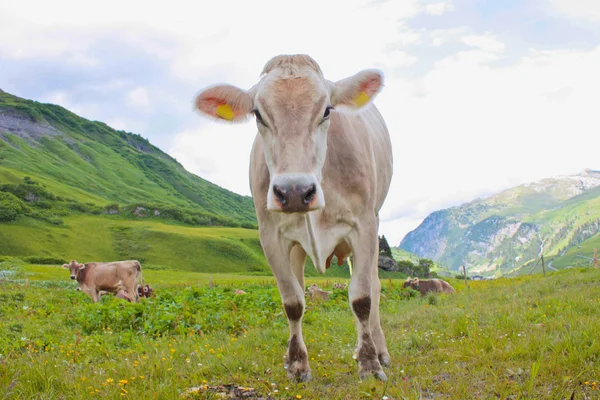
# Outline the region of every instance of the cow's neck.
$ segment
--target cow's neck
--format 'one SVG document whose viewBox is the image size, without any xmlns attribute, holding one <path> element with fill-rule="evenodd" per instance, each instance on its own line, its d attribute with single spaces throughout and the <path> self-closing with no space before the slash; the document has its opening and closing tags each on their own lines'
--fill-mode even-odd
<svg viewBox="0 0 600 400">
<path fill-rule="evenodd" d="M 84 269 L 82 269 L 78 270 L 78 272 L 76 276 L 76 279 L 78 283 L 83 283 L 87 274 L 88 268 L 87 263 Z"/>
</svg>

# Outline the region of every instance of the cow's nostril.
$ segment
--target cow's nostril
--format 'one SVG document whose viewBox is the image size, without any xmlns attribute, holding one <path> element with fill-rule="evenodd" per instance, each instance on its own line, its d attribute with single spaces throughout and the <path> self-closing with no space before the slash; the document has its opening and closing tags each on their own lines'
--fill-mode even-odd
<svg viewBox="0 0 600 400">
<path fill-rule="evenodd" d="M 315 184 L 311 184 L 307 189 L 304 194 L 303 197 L 303 203 L 307 205 L 311 203 L 313 200 L 316 193 L 316 186 Z"/>
<path fill-rule="evenodd" d="M 288 194 L 286 190 L 277 185 L 273 185 L 273 191 L 276 197 L 281 204 L 282 205 L 286 205 L 288 200 L 287 198 L 287 194 Z"/>
<path fill-rule="evenodd" d="M 71 279 L 75 279 L 75 276 L 70 276 Z"/>
</svg>

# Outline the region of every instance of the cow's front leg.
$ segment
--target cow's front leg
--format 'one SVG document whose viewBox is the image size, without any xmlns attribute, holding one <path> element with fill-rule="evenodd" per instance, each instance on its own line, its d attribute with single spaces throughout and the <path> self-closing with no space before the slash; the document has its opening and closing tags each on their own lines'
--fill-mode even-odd
<svg viewBox="0 0 600 400">
<path fill-rule="evenodd" d="M 391 359 L 387 349 L 386 340 L 381 326 L 379 308 L 380 302 L 381 284 L 378 273 L 377 255 L 374 261 L 372 280 L 372 291 L 370 322 L 372 337 L 376 347 L 380 363 L 384 366 L 389 366 L 391 363 Z"/>
<path fill-rule="evenodd" d="M 93 302 L 99 302 L 101 298 L 100 292 L 98 289 L 94 288 L 92 290 L 91 288 L 89 293 L 91 297 Z"/>
<path fill-rule="evenodd" d="M 303 250 L 297 248 L 292 251 L 291 247 L 282 246 L 277 248 L 265 248 L 265 253 L 275 276 L 288 320 L 290 331 L 290 335 L 288 343 L 288 349 L 285 361 L 285 366 L 289 378 L 299 381 L 309 381 L 311 377 L 307 349 L 303 339 L 302 328 L 302 318 L 305 307 L 304 289 L 300 282 L 303 278 L 299 279 L 294 272 L 299 273 L 302 269 L 305 259 L 305 254 Z"/>
<path fill-rule="evenodd" d="M 372 303 L 378 304 L 378 298 L 372 299 L 373 281 L 374 274 L 372 269 L 377 267 L 374 259 L 377 255 L 378 248 L 377 225 L 376 221 L 372 221 L 362 228 L 351 243 L 354 255 L 354 269 L 349 288 L 349 300 L 356 319 L 358 335 L 358 343 L 356 355 L 359 368 L 359 376 L 363 378 L 373 375 L 382 380 L 387 379 L 379 361 L 378 352 L 373 336 L 371 326 Z M 379 319 L 377 314 L 373 319 Z M 375 330 L 378 336 L 378 330 L 378 326 Z"/>
</svg>

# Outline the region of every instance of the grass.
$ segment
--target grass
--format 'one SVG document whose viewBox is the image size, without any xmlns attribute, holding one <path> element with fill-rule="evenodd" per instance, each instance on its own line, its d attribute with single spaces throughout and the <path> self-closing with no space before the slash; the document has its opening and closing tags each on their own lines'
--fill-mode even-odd
<svg viewBox="0 0 600 400">
<path fill-rule="evenodd" d="M 314 381 L 300 384 L 288 381 L 282 365 L 289 330 L 273 278 L 204 274 L 158 270 L 145 271 L 146 280 L 157 288 L 157 296 L 135 305 L 108 296 L 95 305 L 82 292 L 75 292 L 64 271 L 52 266 L 26 266 L 6 260 L 0 269 L 15 271 L 0 282 L 0 396 L 10 399 L 29 398 L 109 399 L 128 398 L 220 398 L 208 389 L 227 384 L 249 387 L 270 398 L 349 399 L 492 398 L 508 399 L 561 398 L 592 398 L 599 395 L 600 365 L 599 321 L 597 307 L 600 296 L 600 272 L 587 269 L 570 269 L 547 275 L 470 282 L 467 290 L 461 282 L 449 279 L 459 293 L 453 296 L 408 297 L 399 280 L 383 280 L 382 319 L 394 365 L 385 369 L 390 382 L 359 381 L 352 353 L 355 342 L 354 326 L 345 291 L 335 291 L 328 303 L 307 299 L 304 330 Z M 307 279 L 329 289 L 337 279 L 324 277 Z M 243 289 L 247 294 L 235 295 L 233 289 Z M 17 284 L 26 276 L 30 285 Z M 207 285 L 212 276 L 213 289 Z"/>
<path fill-rule="evenodd" d="M 84 216 L 63 216 L 64 226 L 54 226 L 34 220 L 3 224 L 0 233 L 0 254 L 14 256 L 26 256 L 33 255 L 58 257 L 65 260 L 76 259 L 84 262 L 123 259 L 138 259 L 144 263 L 163 265 L 174 265 L 177 269 L 184 270 L 210 272 L 259 272 L 268 273 L 269 269 L 262 252 L 256 230 L 237 228 L 209 227 L 192 227 L 179 224 L 170 224 L 155 220 L 132 221 L 115 216 Z"/>
</svg>

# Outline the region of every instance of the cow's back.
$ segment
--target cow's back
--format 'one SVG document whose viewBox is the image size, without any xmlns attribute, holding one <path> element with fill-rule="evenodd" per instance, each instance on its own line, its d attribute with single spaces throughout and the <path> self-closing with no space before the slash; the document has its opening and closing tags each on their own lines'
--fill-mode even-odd
<svg viewBox="0 0 600 400">
<path fill-rule="evenodd" d="M 447 282 L 442 280 L 440 280 L 441 284 L 441 288 L 444 293 L 456 293 L 455 289 Z"/>
<path fill-rule="evenodd" d="M 121 285 L 130 280 L 137 280 L 141 271 L 141 266 L 139 262 L 135 260 L 125 260 L 127 261 L 104 262 L 98 262 L 86 263 L 86 269 L 91 268 L 87 275 L 86 283 L 90 286 L 93 285 L 99 290 L 114 291 L 121 281 Z"/>
</svg>

